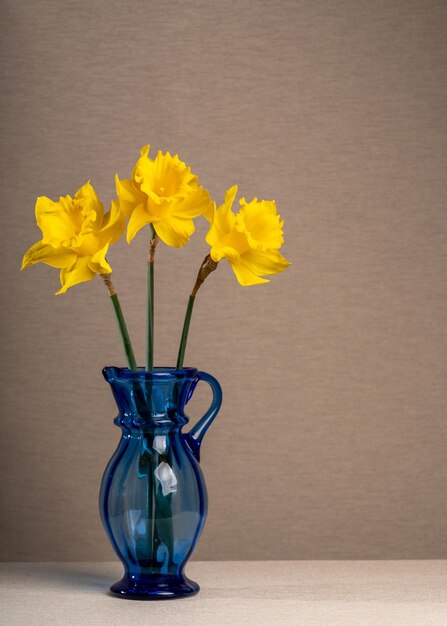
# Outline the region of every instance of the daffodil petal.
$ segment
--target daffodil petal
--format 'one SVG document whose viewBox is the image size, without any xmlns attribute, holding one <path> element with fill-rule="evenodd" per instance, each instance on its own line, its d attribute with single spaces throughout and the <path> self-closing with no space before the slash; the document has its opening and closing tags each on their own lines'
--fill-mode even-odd
<svg viewBox="0 0 447 626">
<path fill-rule="evenodd" d="M 35 209 L 36 221 L 43 235 L 43 243 L 59 244 L 76 236 L 78 232 L 75 224 L 73 220 L 73 199 L 68 194 L 65 198 L 60 198 L 59 202 L 54 202 L 49 198 L 44 196 L 37 198 Z"/>
<path fill-rule="evenodd" d="M 231 266 L 239 282 L 243 286 L 248 286 L 270 282 L 268 280 L 260 277 L 253 273 L 243 261 L 240 257 L 230 261 Z"/>
<path fill-rule="evenodd" d="M 145 208 L 146 207 L 142 204 L 137 206 L 133 212 L 128 223 L 127 230 L 127 242 L 130 243 L 140 229 L 153 221 L 153 218 L 149 214 Z"/>
<path fill-rule="evenodd" d="M 95 190 L 88 180 L 76 193 L 74 197 L 74 209 L 76 210 L 77 200 L 83 209 L 81 211 L 83 219 L 82 231 L 88 233 L 92 232 L 95 234 L 99 231 L 104 215 L 104 208 L 97 195 Z"/>
<path fill-rule="evenodd" d="M 114 244 L 122 235 L 125 228 L 125 218 L 116 201 L 112 201 L 109 212 L 104 216 L 100 231 L 98 235 L 99 241 L 103 244 L 107 243 Z"/>
<path fill-rule="evenodd" d="M 199 187 L 191 193 L 180 203 L 173 210 L 172 214 L 182 218 L 195 218 L 202 214 L 209 221 L 211 221 L 214 205 L 207 190 L 202 187 Z"/>
<path fill-rule="evenodd" d="M 24 255 L 21 269 L 25 269 L 25 268 L 40 262 L 44 263 L 52 267 L 59 268 L 63 268 L 71 265 L 76 258 L 76 254 L 63 248 L 56 248 L 41 241 L 33 245 Z"/>
<path fill-rule="evenodd" d="M 211 258 L 216 262 L 218 262 L 224 258 L 228 259 L 230 262 L 236 260 L 240 258 L 239 252 L 234 248 L 230 246 L 218 246 L 211 248 L 210 253 Z"/>
<path fill-rule="evenodd" d="M 250 249 L 242 255 L 243 261 L 252 272 L 260 276 L 275 274 L 283 271 L 292 264 L 286 259 L 276 250 L 263 251 L 259 250 Z"/>
<path fill-rule="evenodd" d="M 194 223 L 192 219 L 183 219 L 171 215 L 153 223 L 154 227 L 157 234 L 163 242 L 172 247 L 180 248 L 186 244 L 193 233 L 195 229 Z"/>
<path fill-rule="evenodd" d="M 212 247 L 218 245 L 227 234 L 235 230 L 235 216 L 232 210 L 232 205 L 238 189 L 236 185 L 226 190 L 224 203 L 216 210 L 214 210 L 214 214 L 211 226 L 206 236 L 206 242 Z"/>
<path fill-rule="evenodd" d="M 67 289 L 77 284 L 91 280 L 95 277 L 96 273 L 88 267 L 89 259 L 88 257 L 78 257 L 76 261 L 68 268 L 60 270 L 61 289 L 55 294 L 58 295 L 65 293 Z"/>
<path fill-rule="evenodd" d="M 152 178 L 153 174 L 154 166 L 154 161 L 148 157 L 148 152 L 144 154 L 143 150 L 140 152 L 141 156 L 137 161 L 133 169 L 132 176 L 132 180 L 141 191 L 141 184 L 146 180 Z"/>
<path fill-rule="evenodd" d="M 116 174 L 115 179 L 117 196 L 120 210 L 129 218 L 138 205 L 145 204 L 147 200 L 147 196 L 142 193 L 138 185 L 132 180 L 124 179 L 126 180 L 120 180 Z"/>
<path fill-rule="evenodd" d="M 108 263 L 106 259 L 106 255 L 108 251 L 109 246 L 108 242 L 103 248 L 99 250 L 92 256 L 88 262 L 88 267 L 94 272 L 98 274 L 104 274 L 111 273 L 112 269 Z"/>
<path fill-rule="evenodd" d="M 238 187 L 237 185 L 233 185 L 233 186 L 226 190 L 224 203 L 230 207 L 231 208 L 238 191 Z"/>
</svg>

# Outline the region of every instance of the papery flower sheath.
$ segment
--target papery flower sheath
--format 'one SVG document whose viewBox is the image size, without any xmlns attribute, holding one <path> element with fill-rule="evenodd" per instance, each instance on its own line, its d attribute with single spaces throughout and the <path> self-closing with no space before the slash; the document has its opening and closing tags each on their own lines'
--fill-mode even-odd
<svg viewBox="0 0 447 626">
<path fill-rule="evenodd" d="M 169 152 L 163 154 L 160 150 L 154 160 L 149 157 L 150 145 L 141 148 L 140 156 L 134 168 L 131 179 L 121 180 L 116 175 L 116 189 L 120 208 L 129 219 L 127 230 L 127 241 L 130 243 L 138 231 L 148 224 L 152 224 L 156 233 L 163 242 L 170 246 L 179 248 L 186 244 L 195 229 L 193 219 L 202 214 L 210 220 L 213 209 L 213 204 L 206 189 L 198 185 L 198 178 L 185 163 L 181 161 L 177 155 L 172 156 Z"/>
<path fill-rule="evenodd" d="M 283 222 L 277 212 L 275 201 L 253 199 L 250 203 L 243 198 L 240 201 L 240 211 L 235 215 L 231 209 L 238 190 L 236 185 L 226 191 L 224 203 L 214 212 L 206 239 L 211 248 L 210 257 L 216 263 L 225 258 L 229 261 L 240 284 L 246 286 L 268 282 L 263 276 L 279 273 L 287 268 L 291 264 L 278 252 L 284 241 L 283 236 Z"/>
<path fill-rule="evenodd" d="M 112 202 L 109 213 L 104 214 L 104 208 L 91 184 L 88 182 L 78 190 L 73 198 L 69 195 L 62 197 L 56 202 L 45 196 L 37 198 L 35 210 L 37 224 L 42 232 L 42 239 L 28 250 L 23 258 L 22 269 L 40 262 L 60 269 L 61 288 L 56 295 L 64 293 L 71 287 L 79 283 L 93 279 L 96 274 L 108 274 L 113 271 L 106 259 L 108 248 L 121 237 L 125 227 L 125 219 L 116 202 Z"/>
</svg>

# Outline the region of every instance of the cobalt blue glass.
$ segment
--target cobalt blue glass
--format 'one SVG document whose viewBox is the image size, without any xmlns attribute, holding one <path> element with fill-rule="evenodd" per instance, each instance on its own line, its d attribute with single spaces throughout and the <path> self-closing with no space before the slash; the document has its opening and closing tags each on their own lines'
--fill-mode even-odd
<svg viewBox="0 0 447 626">
<path fill-rule="evenodd" d="M 155 368 L 151 373 L 144 370 L 132 371 L 126 368 L 106 367 L 103 371 L 104 377 L 111 386 L 119 411 L 114 423 L 122 429 L 120 442 L 105 471 L 100 492 L 100 510 L 102 520 L 111 544 L 124 566 L 124 577 L 111 587 L 111 593 L 130 599 L 158 600 L 191 596 L 199 592 L 199 585 L 187 578 L 184 572 L 185 565 L 192 553 L 203 528 L 207 512 L 207 496 L 205 483 L 199 463 L 201 442 L 207 430 L 219 411 L 223 394 L 217 380 L 208 374 L 194 369 Z M 184 433 L 182 429 L 190 421 L 183 411 L 199 381 L 206 381 L 212 387 L 213 397 L 211 407 L 189 432 Z"/>
</svg>

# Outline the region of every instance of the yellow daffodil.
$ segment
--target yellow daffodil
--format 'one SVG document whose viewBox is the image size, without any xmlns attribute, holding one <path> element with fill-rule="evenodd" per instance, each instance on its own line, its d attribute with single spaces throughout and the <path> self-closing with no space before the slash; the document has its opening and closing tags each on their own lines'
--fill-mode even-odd
<svg viewBox="0 0 447 626">
<path fill-rule="evenodd" d="M 127 229 L 127 240 L 129 244 L 140 229 L 151 223 L 162 241 L 170 246 L 179 248 L 186 244 L 195 229 L 193 219 L 202 214 L 211 219 L 213 204 L 208 193 L 204 188 L 198 185 L 198 178 L 185 163 L 181 161 L 177 155 L 173 156 L 168 152 L 163 154 L 160 150 L 154 160 L 148 157 L 150 146 L 146 146 L 141 149 L 141 155 L 134 168 L 131 179 L 121 180 L 116 175 L 116 187 L 120 209 L 130 218 Z"/>
<path fill-rule="evenodd" d="M 283 224 L 277 212 L 275 201 L 260 200 L 254 199 L 249 203 L 243 197 L 240 201 L 240 211 L 235 215 L 231 209 L 238 190 L 236 185 L 227 190 L 224 203 L 218 208 L 214 210 L 211 226 L 206 238 L 207 242 L 211 247 L 210 256 L 213 261 L 217 263 L 223 258 L 228 259 L 240 284 L 246 286 L 268 282 L 263 276 L 278 273 L 286 269 L 290 264 L 278 251 L 284 241 L 282 228 Z"/>
<path fill-rule="evenodd" d="M 62 197 L 56 202 L 45 196 L 37 198 L 35 209 L 37 224 L 42 232 L 42 239 L 27 251 L 23 260 L 22 269 L 39 262 L 61 269 L 60 278 L 62 287 L 56 295 L 64 293 L 71 287 L 79 283 L 93 279 L 96 274 L 107 274 L 113 272 L 106 259 L 109 245 L 117 241 L 124 231 L 125 218 L 114 201 L 110 210 L 105 216 L 103 205 L 99 200 L 91 184 L 88 182 L 78 190 L 73 198 L 69 195 Z"/>
</svg>

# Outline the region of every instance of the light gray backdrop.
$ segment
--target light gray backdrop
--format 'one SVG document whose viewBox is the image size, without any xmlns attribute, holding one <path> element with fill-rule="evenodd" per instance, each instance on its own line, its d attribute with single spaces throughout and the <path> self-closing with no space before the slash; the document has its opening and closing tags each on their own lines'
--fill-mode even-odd
<svg viewBox="0 0 447 626">
<path fill-rule="evenodd" d="M 102 472 L 117 443 L 119 430 L 111 423 L 117 411 L 100 368 L 124 362 L 110 304 L 99 279 L 57 297 L 58 271 L 41 265 L 19 274 L 22 253 L 40 237 L 34 222 L 34 202 L 42 194 L 56 199 L 91 179 L 107 206 L 114 194 L 113 174 L 128 176 L 142 144 L 180 153 L 219 203 L 227 186 L 237 183 L 243 196 L 275 199 L 286 224 L 284 253 L 294 265 L 266 286 L 241 288 L 224 262 L 199 293 L 186 362 L 210 372 L 221 381 L 225 398 L 222 412 L 203 444 L 203 466 L 209 489 L 209 519 L 195 557 L 203 559 L 376 558 L 447 558 L 446 282 L 447 48 L 447 4 L 440 0 L 340 0 L 215 1 L 2 0 L 1 149 L 2 273 L 1 418 L 2 558 L 6 560 L 109 559 L 113 556 L 97 514 L 97 495 Z M 203 222 L 189 246 L 179 251 L 160 247 L 157 260 L 157 363 L 173 365 L 187 296 L 206 250 Z M 109 256 L 140 362 L 144 354 L 146 229 L 129 248 L 123 240 Z M 210 399 L 203 389 L 189 412 L 196 417 Z"/>
</svg>

